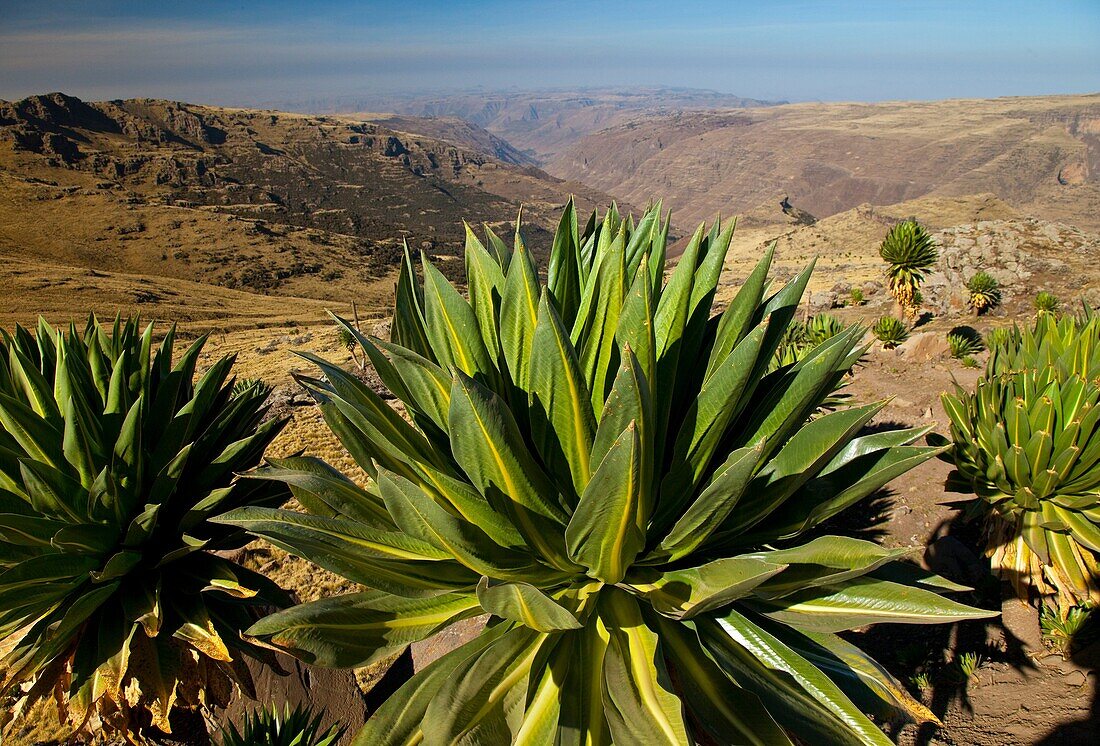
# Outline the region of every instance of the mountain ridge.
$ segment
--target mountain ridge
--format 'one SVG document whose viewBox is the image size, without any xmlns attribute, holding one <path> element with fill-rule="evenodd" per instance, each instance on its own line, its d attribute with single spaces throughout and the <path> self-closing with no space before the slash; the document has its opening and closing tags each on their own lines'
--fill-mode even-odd
<svg viewBox="0 0 1100 746">
<path fill-rule="evenodd" d="M 1044 219 L 1071 221 L 1091 230 L 1100 229 L 1100 94 L 873 104 L 793 104 L 749 109 L 684 112 L 639 118 L 589 134 L 544 165 L 552 175 L 579 180 L 638 204 L 659 193 L 685 224 L 693 224 L 716 213 L 739 214 L 778 194 L 787 194 L 795 205 L 820 218 L 866 203 L 891 204 L 931 194 L 953 197 L 992 191 L 1017 208 L 1031 210 Z"/>
<path fill-rule="evenodd" d="M 152 99 L 88 102 L 57 92 L 0 104 L 0 257 L 20 260 L 18 274 L 47 293 L 49 284 L 72 287 L 76 315 L 90 309 L 95 295 L 79 289 L 104 287 L 108 298 L 130 297 L 137 311 L 160 306 L 185 319 L 218 316 L 195 288 L 204 285 L 252 294 L 257 308 L 278 308 L 260 296 L 285 296 L 304 308 L 318 307 L 299 300 L 386 307 L 403 242 L 431 257 L 448 276 L 463 275 L 464 222 L 489 224 L 506 237 L 522 204 L 525 236 L 535 250 L 546 250 L 561 207 L 572 194 L 584 211 L 611 198 L 584 185 L 557 179 L 528 164 L 511 164 L 479 149 L 498 147 L 486 133 L 449 124 L 448 141 L 410 131 L 417 123 L 407 117 L 399 130 L 353 117 L 315 117 L 277 112 L 218 108 Z M 184 288 L 178 302 L 160 291 L 146 292 L 150 279 L 195 283 Z M 1 312 L 27 322 L 28 305 L 10 297 Z M 249 304 L 239 301 L 221 306 L 225 314 L 250 317 Z"/>
<path fill-rule="evenodd" d="M 429 117 L 458 117 L 503 139 L 541 165 L 586 134 L 626 121 L 636 116 L 664 112 L 727 108 L 746 108 L 770 106 L 781 102 L 750 98 L 703 89 L 671 87 L 645 87 L 626 89 L 615 87 L 487 92 L 483 91 L 442 94 L 416 94 L 345 97 L 305 102 L 278 102 L 296 110 L 336 112 L 385 111 L 404 116 Z"/>
</svg>

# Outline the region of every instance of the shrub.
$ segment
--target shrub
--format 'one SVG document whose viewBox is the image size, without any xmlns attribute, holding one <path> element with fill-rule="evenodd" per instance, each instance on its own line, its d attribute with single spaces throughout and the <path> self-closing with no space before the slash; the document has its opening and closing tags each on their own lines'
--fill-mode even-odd
<svg viewBox="0 0 1100 746">
<path fill-rule="evenodd" d="M 1050 314 L 1038 317 L 1033 328 L 1022 331 L 1017 344 L 993 347 L 986 372 L 973 394 L 957 386 L 955 395 L 943 395 L 944 407 L 951 420 L 952 449 L 949 455 L 955 466 L 947 484 L 952 489 L 977 495 L 975 509 L 987 516 L 989 549 L 995 570 L 1012 582 L 1021 598 L 1027 598 L 1030 584 L 1042 594 L 1057 594 L 1062 609 L 1086 601 L 1100 601 L 1100 492 L 1100 318 L 1085 322 L 1068 316 L 1057 322 Z"/>
<path fill-rule="evenodd" d="M 116 320 L 112 329 L 92 319 L 82 335 L 72 328 L 66 333 L 40 321 L 35 335 L 20 327 L 0 340 L 0 632 L 5 653 L 0 661 L 0 692 L 15 702 L 0 718 L 13 718 L 38 699 L 54 696 L 71 723 L 80 727 L 98 712 L 106 728 L 128 732 L 148 719 L 161 731 L 169 731 L 172 708 L 224 702 L 234 680 L 247 681 L 239 654 L 269 656 L 239 635 L 259 617 L 254 607 L 284 601 L 277 586 L 214 552 L 242 547 L 249 539 L 243 531 L 210 518 L 243 505 L 276 506 L 290 496 L 283 484 L 239 481 L 234 474 L 256 465 L 284 422 L 263 423 L 265 391 L 257 385 L 233 395 L 232 357 L 217 360 L 195 384 L 192 379 L 204 339 L 194 342 L 173 366 L 173 331 L 155 349 L 152 324 L 141 330 L 136 320 Z"/>
<path fill-rule="evenodd" d="M 969 279 L 966 285 L 969 295 L 969 305 L 978 315 L 1000 304 L 1001 300 L 1001 295 L 999 284 L 995 278 L 986 272 L 980 270 Z"/>
<path fill-rule="evenodd" d="M 287 703 L 282 710 L 274 705 L 259 708 L 246 715 L 240 730 L 231 724 L 221 731 L 221 746 L 335 746 L 346 729 L 335 724 L 321 731 L 323 716 L 312 712 L 311 707 L 298 705 L 292 711 Z"/>
<path fill-rule="evenodd" d="M 806 325 L 806 335 L 809 342 L 815 346 L 820 345 L 843 331 L 846 326 L 836 317 L 827 313 L 822 313 L 811 316 Z"/>
<path fill-rule="evenodd" d="M 883 316 L 872 326 L 872 333 L 883 345 L 885 349 L 892 349 L 898 346 L 908 338 L 908 330 L 902 322 L 896 318 L 891 316 Z"/>
<path fill-rule="evenodd" d="M 976 674 L 984 661 L 983 657 L 979 654 L 975 652 L 964 652 L 966 653 L 957 654 L 951 663 L 949 670 L 953 679 L 958 683 L 966 686 Z"/>
<path fill-rule="evenodd" d="M 938 259 L 938 251 L 929 233 L 916 220 L 908 220 L 894 226 L 888 233 L 880 247 L 880 255 L 889 265 L 886 271 L 891 293 L 907 318 L 915 319 L 919 303 L 917 299 L 920 285 L 926 272 L 932 268 Z"/>
<path fill-rule="evenodd" d="M 1092 616 L 1095 607 L 1085 604 L 1059 609 L 1043 604 L 1040 608 L 1040 625 L 1042 637 L 1045 644 L 1059 654 L 1066 658 L 1085 648 L 1096 639 L 1096 618 Z"/>
<path fill-rule="evenodd" d="M 1041 291 L 1036 294 L 1033 303 L 1034 307 L 1038 315 L 1047 314 L 1056 314 L 1061 304 L 1059 299 L 1051 293 L 1046 291 Z"/>
<path fill-rule="evenodd" d="M 272 391 L 272 387 L 261 379 L 253 378 L 238 379 L 234 384 L 232 390 L 232 394 L 233 398 L 249 395 L 253 393 L 260 394 L 265 401 Z"/>
<path fill-rule="evenodd" d="M 912 676 L 910 680 L 914 688 L 920 693 L 931 690 L 932 686 L 930 675 L 926 672 L 922 672 Z"/>
<path fill-rule="evenodd" d="M 812 350 L 844 329 L 844 324 L 831 314 L 823 313 L 811 317 L 804 323 L 793 319 L 787 328 L 775 353 L 773 369 L 795 363 Z"/>
<path fill-rule="evenodd" d="M 946 336 L 950 352 L 953 358 L 959 359 L 972 356 L 984 350 L 984 345 L 980 332 L 968 326 L 960 326 L 952 329 Z"/>
<path fill-rule="evenodd" d="M 313 357 L 325 378 L 304 379 L 332 428 L 374 481 L 364 489 L 312 458 L 281 460 L 255 476 L 288 482 L 312 515 L 252 508 L 222 518 L 367 586 L 368 590 L 297 607 L 262 620 L 249 633 L 310 661 L 354 667 L 382 658 L 461 619 L 488 612 L 493 620 L 478 637 L 417 673 L 368 722 L 359 744 L 556 741 L 647 743 L 707 739 L 787 742 L 787 731 L 808 742 L 891 743 L 860 708 L 931 718 L 883 668 L 834 632 L 875 622 L 942 622 L 990 614 L 943 599 L 925 579 L 889 562 L 903 553 L 839 535 L 798 542 L 797 537 L 939 450 L 910 444 L 925 429 L 859 434 L 883 403 L 822 413 L 819 406 L 858 357 L 861 329 L 844 330 L 789 367 L 766 373 L 807 285 L 809 268 L 773 295 L 766 292 L 770 250 L 723 314 L 711 320 L 709 311 L 733 229 L 697 230 L 665 284 L 665 224 L 655 207 L 635 223 L 612 210 L 580 231 L 570 202 L 555 235 L 545 287 L 518 230 L 514 250 L 467 235 L 468 302 L 423 258 L 421 285 L 407 255 L 398 282 L 392 342 L 360 338 L 383 380 L 406 405 L 411 425 L 351 374 Z"/>
<path fill-rule="evenodd" d="M 849 304 L 853 306 L 862 306 L 865 302 L 865 296 L 861 288 L 854 287 L 849 290 Z"/>
</svg>

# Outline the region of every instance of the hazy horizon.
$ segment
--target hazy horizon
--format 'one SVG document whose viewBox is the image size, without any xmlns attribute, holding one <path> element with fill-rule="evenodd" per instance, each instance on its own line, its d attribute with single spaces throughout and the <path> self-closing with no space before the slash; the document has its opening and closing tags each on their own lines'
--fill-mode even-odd
<svg viewBox="0 0 1100 746">
<path fill-rule="evenodd" d="M 813 101 L 923 100 L 1100 92 L 1100 3 L 1083 0 L 1068 2 L 890 2 L 868 7 L 865 3 L 782 0 L 766 6 L 731 2 L 655 3 L 502 2 L 397 4 L 389 2 L 221 3 L 202 0 L 168 8 L 99 0 L 42 4 L 0 0 L 0 98 L 11 99 L 58 90 L 88 99 L 152 97 L 222 105 L 291 105 L 344 98 L 369 100 L 416 94 L 634 88 L 690 88 L 764 100 Z"/>
</svg>

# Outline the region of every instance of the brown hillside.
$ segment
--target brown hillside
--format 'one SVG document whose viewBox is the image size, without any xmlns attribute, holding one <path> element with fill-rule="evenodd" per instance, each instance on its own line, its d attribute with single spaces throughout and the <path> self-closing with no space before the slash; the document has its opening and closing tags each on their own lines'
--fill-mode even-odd
<svg viewBox="0 0 1100 746">
<path fill-rule="evenodd" d="M 372 122 L 399 132 L 410 132 L 490 155 L 505 163 L 520 166 L 530 166 L 537 165 L 537 161 L 531 156 L 513 147 L 510 143 L 479 126 L 454 116 L 413 116 L 398 114 L 381 114 L 357 113 L 341 117 L 352 117 Z"/>
<path fill-rule="evenodd" d="M 189 279 L 233 289 L 328 299 L 353 295 L 386 274 L 398 255 L 402 238 L 436 256 L 454 256 L 463 241 L 462 222 L 499 224 L 512 220 L 523 203 L 526 229 L 535 236 L 552 227 L 560 207 L 572 192 L 585 209 L 610 198 L 581 185 L 558 180 L 533 167 L 512 165 L 474 147 L 479 143 L 467 125 L 464 146 L 412 132 L 416 121 L 406 118 L 400 131 L 355 119 L 211 108 L 151 99 L 90 103 L 62 94 L 51 94 L 0 105 L 0 255 L 47 258 L 56 263 L 136 274 Z M 491 146 L 496 140 L 484 132 L 481 141 Z"/>
<path fill-rule="evenodd" d="M 641 117 L 591 134 L 546 164 L 551 174 L 583 181 L 638 205 L 656 194 L 662 195 L 685 227 L 716 213 L 741 214 L 782 193 L 796 205 L 820 219 L 866 203 L 885 205 L 928 195 L 955 196 L 991 192 L 1010 204 L 1044 219 L 1065 221 L 1093 231 L 1100 226 L 1100 95 L 869 104 L 804 104 Z"/>
<path fill-rule="evenodd" d="M 419 117 L 457 117 L 486 129 L 538 161 L 551 162 L 563 151 L 590 133 L 617 125 L 639 116 L 662 115 L 676 111 L 767 106 L 775 103 L 704 90 L 681 88 L 634 88 L 627 90 L 596 88 L 592 89 L 503 93 L 475 93 L 433 97 L 406 96 L 369 102 L 385 109 Z M 354 102 L 333 102 L 336 110 L 347 110 Z"/>
<path fill-rule="evenodd" d="M 864 289 L 868 305 L 844 311 L 868 322 L 893 308 L 884 287 L 884 265 L 877 248 L 892 225 L 916 215 L 931 231 L 942 256 L 923 286 L 927 310 L 954 323 L 967 315 L 965 282 L 978 270 L 989 271 L 1000 282 L 1005 301 L 989 318 L 1029 317 L 1035 291 L 1048 289 L 1073 307 L 1081 297 L 1095 306 L 1100 305 L 1100 235 L 1066 224 L 1027 217 L 991 194 L 955 198 L 930 196 L 882 207 L 865 204 L 806 225 L 794 223 L 765 225 L 738 225 L 722 281 L 732 289 L 738 287 L 769 243 L 776 242 L 775 276 L 789 279 L 813 259 L 817 261 L 806 302 L 816 312 L 846 303 L 850 287 Z"/>
</svg>

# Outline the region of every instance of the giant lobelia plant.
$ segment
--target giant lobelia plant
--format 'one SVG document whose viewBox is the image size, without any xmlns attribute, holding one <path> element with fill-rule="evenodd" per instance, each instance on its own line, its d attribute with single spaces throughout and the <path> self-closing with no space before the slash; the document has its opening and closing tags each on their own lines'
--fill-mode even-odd
<svg viewBox="0 0 1100 746">
<path fill-rule="evenodd" d="M 269 581 L 214 552 L 239 548 L 249 540 L 243 530 L 209 521 L 213 515 L 246 505 L 278 505 L 290 497 L 282 483 L 238 480 L 236 473 L 254 467 L 284 423 L 276 419 L 262 424 L 268 390 L 260 382 L 234 390 L 231 357 L 216 361 L 195 383 L 194 374 L 204 340 L 198 340 L 172 365 L 173 331 L 156 348 L 151 324 L 142 330 L 135 319 L 105 327 L 92 318 L 83 334 L 71 327 L 67 333 L 40 321 L 35 334 L 20 327 L 0 339 L 0 721 L 10 719 L 39 699 L 55 697 L 63 717 L 79 729 L 98 713 L 101 727 L 138 739 L 147 724 L 168 732 L 173 710 L 226 702 L 234 681 L 251 686 L 241 654 L 270 658 L 271 653 L 243 640 L 240 633 L 261 616 L 256 608 L 283 602 L 282 593 Z"/>
<path fill-rule="evenodd" d="M 1064 616 L 1079 603 L 1100 603 L 1100 320 L 1087 309 L 1085 316 L 1056 319 L 1053 314 L 1039 314 L 1033 327 L 1012 333 L 1002 344 L 992 345 L 987 371 L 972 393 L 957 385 L 955 393 L 943 395 L 944 407 L 951 421 L 952 449 L 946 456 L 957 467 L 948 478 L 948 488 L 977 496 L 971 510 L 985 517 L 989 552 L 994 570 L 1012 583 L 1019 597 L 1027 599 L 1031 590 L 1057 597 L 1057 605 Z"/>
<path fill-rule="evenodd" d="M 890 291 L 904 317 L 911 320 L 916 318 L 920 302 L 920 286 L 926 273 L 934 267 L 939 255 L 935 242 L 925 228 L 915 220 L 911 219 L 897 224 L 890 230 L 880 246 L 880 255 L 887 264 L 886 274 Z"/>
<path fill-rule="evenodd" d="M 846 328 L 791 364 L 772 370 L 772 361 L 810 277 L 809 268 L 776 293 L 768 291 L 769 250 L 724 313 L 710 315 L 733 227 L 697 230 L 665 283 L 667 223 L 655 207 L 635 222 L 612 209 L 580 230 L 570 202 L 555 233 L 545 285 L 518 230 L 511 250 L 490 231 L 488 247 L 467 230 L 468 302 L 425 257 L 421 284 L 407 253 L 399 279 L 390 342 L 358 336 L 383 381 L 405 405 L 409 423 L 352 375 L 312 355 L 321 376 L 300 379 L 318 400 L 329 425 L 372 479 L 363 488 L 314 458 L 277 460 L 253 476 L 287 482 L 309 514 L 251 508 L 221 518 L 360 583 L 364 591 L 299 606 L 261 620 L 249 634 L 311 662 L 360 667 L 461 620 L 488 612 L 491 621 L 479 636 L 420 671 L 372 716 L 356 743 L 730 743 L 891 743 L 866 713 L 932 718 L 881 666 L 835 633 L 874 622 L 935 623 L 990 615 L 945 599 L 932 590 L 941 579 L 920 577 L 892 562 L 905 552 L 842 536 L 798 537 L 940 450 L 911 444 L 925 429 L 860 434 L 882 403 L 824 413 L 819 408 L 858 357 L 861 329 Z"/>
</svg>

